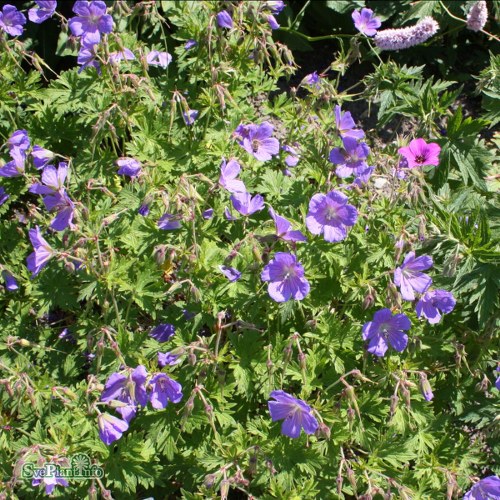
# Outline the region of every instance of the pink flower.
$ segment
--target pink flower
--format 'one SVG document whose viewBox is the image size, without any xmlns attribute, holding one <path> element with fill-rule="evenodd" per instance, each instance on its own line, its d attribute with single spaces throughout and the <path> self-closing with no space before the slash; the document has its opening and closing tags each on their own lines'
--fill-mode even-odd
<svg viewBox="0 0 500 500">
<path fill-rule="evenodd" d="M 427 144 L 424 139 L 419 138 L 411 141 L 407 147 L 403 147 L 398 150 L 399 153 L 405 157 L 408 163 L 408 168 L 412 168 L 420 166 L 427 166 L 431 165 L 435 166 L 439 166 L 439 155 L 441 148 L 437 143 L 431 143 Z"/>
</svg>

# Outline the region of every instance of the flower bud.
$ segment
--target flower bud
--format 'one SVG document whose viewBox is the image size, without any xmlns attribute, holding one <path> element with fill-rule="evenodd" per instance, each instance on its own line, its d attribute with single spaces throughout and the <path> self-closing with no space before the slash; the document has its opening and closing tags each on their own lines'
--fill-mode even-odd
<svg viewBox="0 0 500 500">
<path fill-rule="evenodd" d="M 153 256 L 155 260 L 158 265 L 162 265 L 165 261 L 165 256 L 167 248 L 166 245 L 159 245 L 155 247 L 154 251 Z"/>
<path fill-rule="evenodd" d="M 343 481 L 343 479 L 341 475 L 339 474 L 336 479 L 337 491 L 338 495 L 340 495 L 342 491 Z"/>
<path fill-rule="evenodd" d="M 254 258 L 256 262 L 262 263 L 262 254 L 259 248 L 255 245 L 252 248 L 252 253 Z"/>
<path fill-rule="evenodd" d="M 395 394 L 389 399 L 391 399 L 390 410 L 390 416 L 393 417 L 395 413 L 398 406 L 399 401 L 399 397 Z"/>
<path fill-rule="evenodd" d="M 24 339 L 19 339 L 19 341 L 18 341 L 20 345 L 24 347 L 28 347 L 32 345 L 31 344 L 28 340 Z"/>
<path fill-rule="evenodd" d="M 203 483 L 206 488 L 211 489 L 215 484 L 217 477 L 215 474 L 209 474 L 205 476 L 204 483 Z"/>
<path fill-rule="evenodd" d="M 411 404 L 411 396 L 410 392 L 406 387 L 402 386 L 401 385 L 399 390 L 407 407 L 410 408 Z"/>
<path fill-rule="evenodd" d="M 351 402 L 356 403 L 356 398 L 354 388 L 354 387 L 350 385 L 346 387 L 344 391 L 347 397 Z"/>
<path fill-rule="evenodd" d="M 247 472 L 250 476 L 254 476 L 257 472 L 257 455 L 255 454 L 251 456 L 249 460 L 249 465 L 247 471 Z"/>
<path fill-rule="evenodd" d="M 287 363 L 290 361 L 292 354 L 292 348 L 290 344 L 286 346 L 283 352 L 284 352 L 284 362 Z"/>
<path fill-rule="evenodd" d="M 433 399 L 433 395 L 432 388 L 429 382 L 425 373 L 421 373 L 420 376 L 420 389 L 423 396 L 426 401 L 430 401 Z"/>
<path fill-rule="evenodd" d="M 364 310 L 368 309 L 374 305 L 376 297 L 376 294 L 374 290 L 370 290 L 366 295 L 364 298 L 362 306 Z"/>
<path fill-rule="evenodd" d="M 315 434 L 318 438 L 322 438 L 329 439 L 331 435 L 331 431 L 329 427 L 325 424 L 321 422 L 315 432 Z"/>
<path fill-rule="evenodd" d="M 300 365 L 301 370 L 305 370 L 306 368 L 306 356 L 303 352 L 299 352 L 298 357 L 299 367 Z"/>
<path fill-rule="evenodd" d="M 220 490 L 220 494 L 221 500 L 226 500 L 228 496 L 230 484 L 231 483 L 227 480 L 225 479 L 221 481 Z"/>
<path fill-rule="evenodd" d="M 357 489 L 357 484 L 354 472 L 350 467 L 347 467 L 346 471 L 348 480 L 353 490 L 355 495 L 356 495 Z"/>
<path fill-rule="evenodd" d="M 192 350 L 188 355 L 188 361 L 189 365 L 194 366 L 196 365 L 197 359 L 196 355 Z"/>
</svg>

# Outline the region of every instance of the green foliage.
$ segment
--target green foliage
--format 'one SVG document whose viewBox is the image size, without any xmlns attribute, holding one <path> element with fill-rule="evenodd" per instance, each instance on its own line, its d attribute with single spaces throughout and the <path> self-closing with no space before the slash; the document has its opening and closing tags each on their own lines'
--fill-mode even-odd
<svg viewBox="0 0 500 500">
<path fill-rule="evenodd" d="M 15 39 L 0 31 L 0 133 L 4 144 L 15 130 L 26 129 L 31 142 L 57 154 L 51 163 L 67 162 L 69 173 L 63 187 L 75 205 L 74 226 L 58 232 L 49 228 L 55 215 L 29 188 L 42 177 L 28 154 L 24 174 L 0 180 L 9 197 L 0 207 L 0 271 L 9 271 L 20 287 L 9 291 L 5 274 L 0 280 L 0 386 L 0 489 L 6 498 L 42 498 L 46 489 L 21 476 L 24 463 L 43 465 L 82 453 L 105 472 L 102 478 L 55 486 L 55 498 L 225 498 L 243 495 L 266 499 L 323 498 L 456 498 L 469 489 L 474 478 L 500 472 L 497 378 L 499 310 L 498 134 L 499 62 L 487 33 L 466 32 L 464 24 L 448 14 L 465 18 L 468 6 L 435 1 L 367 2 L 388 28 L 408 25 L 432 14 L 440 23 L 440 33 L 424 45 L 397 54 L 379 51 L 352 26 L 351 12 L 366 5 L 360 1 L 289 2 L 278 18 L 282 29 L 271 31 L 267 2 L 166 1 L 156 2 L 107 2 L 115 27 L 96 48 L 100 71 L 76 68 L 77 40 L 62 29 L 62 17 L 54 18 Z M 182 385 L 183 399 L 162 409 L 139 405 L 124 434 L 106 446 L 99 434 L 99 413 L 120 417 L 116 402 L 100 401 L 111 374 L 129 375 L 140 364 L 146 369 L 148 398 L 153 391 L 151 378 L 161 372 Z M 394 271 L 411 250 L 433 257 L 432 288 L 450 291 L 458 303 L 436 325 L 416 316 L 415 303 L 404 301 L 394 283 Z M 335 119 L 335 105 L 362 119 L 374 172 L 366 184 L 338 177 L 328 155 L 343 144 Z M 344 192 L 359 215 L 345 239 L 333 244 L 305 229 L 311 196 L 334 190 Z M 277 252 L 294 253 L 303 267 L 311 290 L 304 299 L 275 303 L 260 273 Z M 409 317 L 408 346 L 401 352 L 389 348 L 384 358 L 368 354 L 361 328 L 385 307 Z M 307 403 L 320 425 L 316 433 L 289 439 L 271 419 L 267 403 L 273 390 L 282 390 Z M 236 127 L 271 122 L 278 142 L 298 150 L 298 165 L 290 168 L 285 150 L 262 163 L 238 144 Z M 266 208 L 247 217 L 237 213 L 219 179 L 221 160 L 238 159 L 247 192 L 264 196 Z M 398 150 L 417 137 L 441 146 L 439 165 L 402 169 Z M 38 226 L 54 253 L 38 275 L 32 277 L 25 260 L 33 250 L 28 234 Z M 308 242 L 291 242 L 276 233 L 269 206 L 307 236 Z M 141 162 L 140 177 L 118 176 L 116 161 L 125 156 Z M 148 336 L 153 327 L 167 323 L 175 325 L 175 335 L 164 344 Z M 307 61 L 298 51 L 316 47 L 329 39 L 327 59 Z M 165 68 L 146 63 L 148 52 L 168 50 L 174 60 Z M 295 57 L 322 74 L 318 84 L 307 83 Z M 108 54 L 129 48 L 137 59 L 110 64 Z M 216 16 L 224 8 L 231 12 L 234 28 L 219 28 Z M 181 223 L 178 229 L 161 230 L 157 223 L 167 213 Z M 158 353 L 177 355 L 176 363 L 158 366 Z M 230 282 L 220 266 L 235 267 L 242 277 Z M 191 109 L 200 113 L 190 126 L 182 116 Z M 435 393 L 431 402 L 424 399 L 424 379 Z M 1 147 L 2 164 L 10 161 L 8 147 Z M 466 77 L 476 78 L 475 97 Z M 61 34 L 45 39 L 48 29 Z M 184 49 L 190 38 L 198 45 Z M 237 220 L 224 216 L 227 207 Z"/>
</svg>

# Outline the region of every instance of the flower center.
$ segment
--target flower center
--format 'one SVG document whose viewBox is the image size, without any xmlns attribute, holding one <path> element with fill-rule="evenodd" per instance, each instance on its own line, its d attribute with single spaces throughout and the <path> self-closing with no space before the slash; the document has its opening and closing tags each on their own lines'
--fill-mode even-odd
<svg viewBox="0 0 500 500">
<path fill-rule="evenodd" d="M 423 164 L 425 161 L 426 160 L 425 155 L 424 155 L 420 154 L 422 155 L 417 155 L 415 158 L 415 162 L 419 164 Z"/>
<path fill-rule="evenodd" d="M 283 280 L 284 280 L 298 276 L 297 275 L 296 268 L 293 266 L 285 266 L 283 270 Z"/>
<path fill-rule="evenodd" d="M 338 219 L 337 208 L 331 205 L 329 205 L 326 207 L 325 214 L 325 219 L 329 221 L 336 220 Z"/>
<path fill-rule="evenodd" d="M 260 142 L 258 140 L 254 139 L 252 142 L 252 149 L 255 154 L 258 150 L 260 146 Z"/>
</svg>

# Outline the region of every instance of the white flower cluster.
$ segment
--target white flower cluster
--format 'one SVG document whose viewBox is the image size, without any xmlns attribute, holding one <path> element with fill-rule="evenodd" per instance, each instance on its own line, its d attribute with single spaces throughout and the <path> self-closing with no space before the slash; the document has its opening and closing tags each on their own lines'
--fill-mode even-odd
<svg viewBox="0 0 500 500">
<path fill-rule="evenodd" d="M 471 7 L 467 16 L 467 29 L 474 31 L 479 31 L 484 28 L 485 24 L 486 24 L 488 12 L 486 2 L 485 0 L 480 0 Z"/>
<path fill-rule="evenodd" d="M 429 16 L 422 19 L 420 22 L 413 26 L 399 29 L 390 29 L 378 31 L 374 38 L 375 45 L 383 50 L 396 50 L 408 48 L 420 44 L 424 42 L 434 35 L 439 30 L 439 24 L 431 17 Z"/>
</svg>

